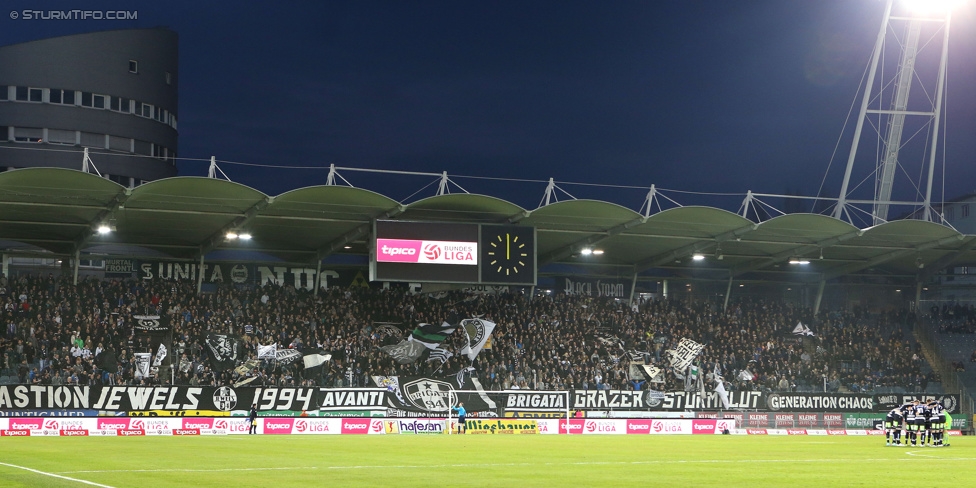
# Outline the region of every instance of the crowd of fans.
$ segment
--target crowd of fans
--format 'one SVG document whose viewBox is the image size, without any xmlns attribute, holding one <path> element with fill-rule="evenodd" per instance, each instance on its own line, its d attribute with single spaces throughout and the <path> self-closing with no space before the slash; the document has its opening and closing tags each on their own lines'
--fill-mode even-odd
<svg viewBox="0 0 976 488">
<path fill-rule="evenodd" d="M 489 349 L 484 349 L 473 364 L 482 383 L 488 389 L 683 389 L 686 384 L 669 371 L 660 384 L 632 372 L 629 362 L 640 357 L 649 364 L 666 365 L 665 353 L 684 337 L 706 345 L 695 362 L 703 373 L 720 373 L 728 390 L 825 391 L 871 392 L 883 386 L 921 392 L 931 378 L 924 375 L 920 347 L 902 331 L 915 317 L 903 311 L 870 314 L 865 309 L 825 312 L 814 318 L 811 310 L 774 300 L 747 299 L 730 305 L 724 313 L 718 304 L 654 300 L 632 305 L 620 300 L 555 294 L 531 297 L 518 293 L 482 295 L 460 293 L 414 294 L 403 288 L 333 288 L 317 294 L 287 286 L 222 286 L 214 293 L 198 295 L 192 282 L 85 279 L 77 284 L 51 276 L 19 276 L 9 279 L 0 275 L 0 319 L 4 328 L 0 344 L 3 374 L 17 376 L 20 383 L 53 384 L 160 384 L 229 385 L 249 380 L 251 385 L 308 386 L 372 386 L 372 375 L 424 375 L 453 373 L 472 364 L 459 353 L 443 364 L 425 359 L 401 366 L 377 348 L 401 341 L 418 322 L 439 323 L 455 311 L 464 316 L 480 316 L 497 324 Z M 271 361 L 252 361 L 251 367 L 214 371 L 205 342 L 209 333 L 241 336 L 245 359 L 257 359 L 257 345 L 275 344 L 307 353 L 320 351 L 333 355 L 323 368 L 305 370 L 302 361 L 283 366 Z M 171 356 L 175 370 L 136 380 L 134 352 L 157 352 L 133 333 L 133 315 L 158 315 L 168 318 L 174 330 Z M 466 340 L 460 329 L 443 344 L 456 354 Z M 793 335 L 793 327 L 802 321 L 814 335 Z"/>
<path fill-rule="evenodd" d="M 935 324 L 940 333 L 971 334 L 976 333 L 976 308 L 971 303 L 969 306 L 957 303 L 953 304 L 945 303 L 940 306 L 937 304 L 930 306 L 928 319 Z"/>
</svg>

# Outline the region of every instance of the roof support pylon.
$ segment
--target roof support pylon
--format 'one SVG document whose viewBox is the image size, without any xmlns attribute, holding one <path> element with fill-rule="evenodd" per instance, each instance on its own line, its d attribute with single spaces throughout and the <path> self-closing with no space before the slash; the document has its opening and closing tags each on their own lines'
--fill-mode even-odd
<svg viewBox="0 0 976 488">
<path fill-rule="evenodd" d="M 558 196 L 555 190 L 559 190 L 571 199 L 575 200 L 575 197 L 555 184 L 553 178 L 549 178 L 548 184 L 543 198 L 539 206 L 540 208 L 549 205 L 549 204 L 558 202 Z"/>
<path fill-rule="evenodd" d="M 87 173 L 91 172 L 89 168 L 93 169 L 95 174 L 101 177 L 102 175 L 94 164 L 90 157 L 89 152 L 89 148 L 85 147 L 83 154 L 82 171 Z"/>
<path fill-rule="evenodd" d="M 748 218 L 748 214 L 749 210 L 753 205 L 753 201 L 754 197 L 752 191 L 748 190 L 745 198 L 741 206 L 741 211 L 740 215 L 744 218 Z"/>
<path fill-rule="evenodd" d="M 208 178 L 216 179 L 218 172 L 222 177 L 228 181 L 232 180 L 218 167 L 216 163 L 215 156 L 212 156 L 210 162 L 208 173 Z"/>
<path fill-rule="evenodd" d="M 449 180 L 447 172 L 443 171 L 440 181 L 439 187 L 437 193 L 438 196 L 450 193 L 448 184 L 450 180 Z"/>
<path fill-rule="evenodd" d="M 646 197 L 644 203 L 641 208 L 644 218 L 649 217 L 652 211 L 653 204 L 657 202 L 657 194 L 656 185 L 652 184 Z M 660 210 L 660 206 L 658 203 L 658 207 Z"/>
</svg>

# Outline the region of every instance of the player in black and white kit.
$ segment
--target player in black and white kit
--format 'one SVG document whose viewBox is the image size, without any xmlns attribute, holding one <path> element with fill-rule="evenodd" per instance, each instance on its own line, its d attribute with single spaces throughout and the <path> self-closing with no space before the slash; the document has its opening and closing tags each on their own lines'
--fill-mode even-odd
<svg viewBox="0 0 976 488">
<path fill-rule="evenodd" d="M 926 419 L 926 406 L 918 400 L 915 400 L 909 412 L 906 423 L 910 421 L 911 437 L 911 443 L 913 447 L 917 447 L 920 433 L 922 442 L 924 443 L 924 430 Z"/>
<path fill-rule="evenodd" d="M 895 445 L 899 445 L 901 438 L 902 423 L 904 420 L 904 413 L 906 406 L 902 405 L 891 410 L 887 413 L 884 424 L 886 439 L 886 446 Z"/>
<path fill-rule="evenodd" d="M 931 446 L 932 438 L 932 411 L 928 402 L 928 399 L 924 402 L 919 402 L 923 409 L 923 417 L 924 421 L 922 429 L 920 431 L 920 438 L 919 447 L 925 447 L 927 443 Z"/>
<path fill-rule="evenodd" d="M 915 429 L 916 414 L 915 405 L 919 402 L 913 401 L 906 404 L 907 407 L 905 415 L 905 429 L 906 438 L 903 444 L 907 446 L 910 441 L 912 445 L 916 445 L 917 433 Z"/>
<path fill-rule="evenodd" d="M 930 435 L 933 440 L 932 445 L 935 447 L 943 447 L 946 418 L 944 404 L 931 398 L 928 401 L 928 405 L 931 412 L 930 423 L 931 421 L 931 428 Z"/>
</svg>

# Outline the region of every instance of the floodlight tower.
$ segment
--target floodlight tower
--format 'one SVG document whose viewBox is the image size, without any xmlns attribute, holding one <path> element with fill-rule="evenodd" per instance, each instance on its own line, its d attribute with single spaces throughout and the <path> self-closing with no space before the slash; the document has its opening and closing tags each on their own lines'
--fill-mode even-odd
<svg viewBox="0 0 976 488">
<path fill-rule="evenodd" d="M 895 175 L 900 165 L 899 157 L 908 141 L 903 138 L 907 117 L 920 119 L 923 129 L 927 126 L 929 138 L 924 138 L 928 155 L 922 151 L 922 167 L 918 173 L 921 180 L 926 158 L 928 165 L 922 214 L 924 220 L 932 220 L 931 201 L 947 63 L 950 19 L 952 10 L 962 0 L 887 0 L 884 17 L 872 57 L 840 195 L 833 216 L 841 220 L 847 213 L 851 177 L 865 122 L 870 122 L 881 137 L 881 149 L 875 161 L 874 176 L 875 185 L 872 213 L 873 225 L 886 222 L 891 203 L 917 203 L 917 195 L 914 202 L 893 202 L 891 197 Z M 921 83 L 921 78 L 916 70 L 920 40 L 924 25 L 936 24 L 942 33 L 941 55 L 937 73 L 934 98 L 923 88 L 927 105 L 920 110 L 908 104 L 913 84 Z M 889 37 L 894 39 L 900 51 L 899 60 L 893 78 L 886 82 L 881 64 L 884 57 L 886 42 Z M 887 108 L 881 108 L 882 96 L 891 96 Z M 881 76 L 877 95 L 871 93 L 879 76 Z M 922 191 L 922 181 L 916 184 L 917 194 Z M 891 15 L 896 2 L 898 7 L 898 15 Z M 890 84 L 890 95 L 884 93 Z M 869 108 L 876 101 L 878 108 Z"/>
</svg>

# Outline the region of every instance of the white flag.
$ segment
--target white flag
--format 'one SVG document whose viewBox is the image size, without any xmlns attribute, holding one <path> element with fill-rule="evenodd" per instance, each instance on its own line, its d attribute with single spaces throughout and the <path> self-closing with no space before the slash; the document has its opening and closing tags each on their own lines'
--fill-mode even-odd
<svg viewBox="0 0 976 488">
<path fill-rule="evenodd" d="M 674 370 L 684 372 L 690 366 L 694 359 L 703 349 L 704 345 L 683 337 L 675 349 L 669 349 L 667 352 L 670 357 L 670 364 Z"/>
<path fill-rule="evenodd" d="M 716 385 L 714 390 L 719 397 L 722 403 L 724 411 L 730 409 L 730 403 L 727 392 L 724 386 L 724 383 L 719 376 L 716 380 Z"/>
<path fill-rule="evenodd" d="M 330 360 L 332 355 L 328 354 L 323 355 L 321 354 L 311 354 L 303 356 L 303 360 L 305 369 L 312 368 L 320 365 Z"/>
<path fill-rule="evenodd" d="M 275 359 L 277 351 L 277 343 L 265 346 L 258 344 L 258 359 Z"/>
<path fill-rule="evenodd" d="M 156 356 L 152 363 L 152 367 L 158 367 L 162 365 L 163 361 L 167 355 L 167 349 L 163 343 L 160 343 L 159 347 L 157 351 Z"/>
<path fill-rule="evenodd" d="M 647 380 L 652 383 L 664 383 L 663 369 L 653 365 L 640 365 L 639 367 L 645 376 Z"/>
<path fill-rule="evenodd" d="M 466 333 L 467 339 L 467 345 L 461 350 L 461 354 L 466 354 L 469 359 L 473 361 L 484 347 L 490 336 L 496 324 L 486 320 L 474 318 L 476 319 L 465 319 L 461 321 L 461 325 Z"/>
<path fill-rule="evenodd" d="M 803 322 L 798 322 L 798 323 L 794 328 L 792 331 L 793 334 L 798 335 L 803 335 L 805 331 L 805 326 L 801 323 Z"/>
<path fill-rule="evenodd" d="M 151 353 L 134 353 L 135 363 L 134 378 L 137 379 L 148 377 L 149 373 L 151 358 Z"/>
<path fill-rule="evenodd" d="M 438 347 L 430 351 L 427 361 L 430 362 L 434 361 L 438 361 L 442 364 L 446 362 L 451 356 L 452 358 L 454 354 L 447 350 L 439 346 Z"/>
</svg>

